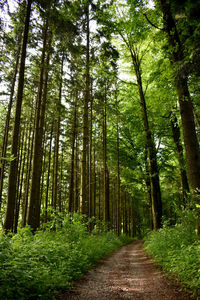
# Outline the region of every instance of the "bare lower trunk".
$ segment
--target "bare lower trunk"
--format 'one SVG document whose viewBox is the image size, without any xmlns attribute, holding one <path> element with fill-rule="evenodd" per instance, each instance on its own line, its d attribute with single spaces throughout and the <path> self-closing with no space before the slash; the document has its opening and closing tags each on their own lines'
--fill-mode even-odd
<svg viewBox="0 0 200 300">
<path fill-rule="evenodd" d="M 49 147 L 48 164 L 47 178 L 46 187 L 45 204 L 45 213 L 44 222 L 47 223 L 48 215 L 48 204 L 49 188 L 50 178 L 51 164 L 52 148 L 53 131 L 53 125 L 52 123 L 50 135 Z"/>
<path fill-rule="evenodd" d="M 182 189 L 182 199 L 184 206 L 186 203 L 186 201 L 189 190 L 189 186 L 186 172 L 185 167 L 185 165 L 183 153 L 183 148 L 181 144 L 180 137 L 180 129 L 177 123 L 177 121 L 176 117 L 173 119 L 171 119 L 171 124 L 173 139 L 176 146 L 178 160 L 179 164 L 181 181 Z"/>
<path fill-rule="evenodd" d="M 75 145 L 77 133 L 77 95 L 75 96 L 74 105 L 74 110 L 72 134 L 72 142 L 71 149 L 72 147 L 71 160 L 71 164 L 70 179 L 69 198 L 69 205 L 68 209 L 69 213 L 73 212 L 74 210 L 75 203 L 74 199 L 75 185 L 74 187 L 75 179 L 74 181 L 75 173 Z"/>
<path fill-rule="evenodd" d="M 121 220 L 120 209 L 121 205 L 120 184 L 120 165 L 119 148 L 119 130 L 118 119 L 118 115 L 117 118 L 117 150 L 117 191 L 116 206 L 117 210 L 116 208 L 117 215 L 116 213 L 117 221 L 117 235 L 119 236 L 121 232 Z"/>
</svg>

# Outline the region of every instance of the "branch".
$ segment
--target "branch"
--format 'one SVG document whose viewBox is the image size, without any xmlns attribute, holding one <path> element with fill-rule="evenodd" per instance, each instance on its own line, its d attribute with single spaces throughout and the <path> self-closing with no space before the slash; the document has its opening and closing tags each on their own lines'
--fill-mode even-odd
<svg viewBox="0 0 200 300">
<path fill-rule="evenodd" d="M 143 16 L 144 15 L 146 19 L 150 24 L 151 25 L 155 28 L 162 31 L 166 31 L 164 30 L 166 29 L 158 27 L 150 21 L 146 14 L 144 12 Z"/>
<path fill-rule="evenodd" d="M 137 83 L 135 83 L 130 81 L 126 81 L 121 79 L 117 76 L 115 77 L 121 82 L 125 84 L 134 85 L 134 86 L 138 86 Z"/>
</svg>

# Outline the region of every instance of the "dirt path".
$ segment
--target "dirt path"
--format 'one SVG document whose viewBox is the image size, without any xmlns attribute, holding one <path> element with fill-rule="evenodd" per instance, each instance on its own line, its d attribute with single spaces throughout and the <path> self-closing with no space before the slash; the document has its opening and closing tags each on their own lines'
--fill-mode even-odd
<svg viewBox="0 0 200 300">
<path fill-rule="evenodd" d="M 121 248 L 105 258 L 97 265 L 95 269 L 87 273 L 83 278 L 75 284 L 73 291 L 65 293 L 57 299 L 62 300 L 120 300 L 124 299 L 129 300 L 143 300 L 141 299 L 150 300 L 187 300 L 191 299 L 186 293 L 179 291 L 179 288 L 170 284 L 160 271 L 145 254 L 142 248 L 142 241 L 137 241 Z"/>
</svg>

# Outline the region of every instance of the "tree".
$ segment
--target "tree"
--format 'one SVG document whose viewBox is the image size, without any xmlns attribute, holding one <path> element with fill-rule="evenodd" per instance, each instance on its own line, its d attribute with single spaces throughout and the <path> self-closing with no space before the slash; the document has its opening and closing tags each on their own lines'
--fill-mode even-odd
<svg viewBox="0 0 200 300">
<path fill-rule="evenodd" d="M 14 212 L 16 201 L 16 189 L 17 181 L 18 159 L 17 157 L 18 153 L 18 145 L 19 141 L 18 136 L 19 136 L 20 124 L 21 110 L 23 97 L 24 79 L 26 52 L 28 37 L 31 8 L 32 0 L 27 0 L 27 5 L 25 21 L 24 26 L 21 55 L 19 70 L 18 87 L 17 97 L 16 102 L 15 117 L 13 129 L 12 144 L 12 148 L 11 152 L 14 158 L 14 159 L 10 164 L 9 180 L 8 189 L 7 205 L 6 212 L 4 227 L 5 232 L 12 231 L 13 229 L 14 216 Z"/>
<path fill-rule="evenodd" d="M 169 47 L 170 47 L 171 59 L 175 72 L 175 84 L 178 96 L 183 133 L 184 142 L 186 153 L 186 158 L 187 168 L 190 186 L 196 202 L 199 203 L 199 197 L 194 194 L 199 195 L 200 191 L 200 156 L 199 145 L 196 133 L 193 110 L 193 107 L 189 90 L 188 85 L 188 79 L 189 73 L 185 70 L 189 69 L 185 61 L 187 59 L 187 55 L 190 55 L 190 48 L 185 46 L 186 41 L 184 36 L 180 30 L 179 24 L 180 22 L 175 21 L 175 13 L 173 14 L 171 5 L 168 1 L 164 0 L 159 1 L 161 12 L 162 10 L 163 18 L 164 29 L 167 34 Z M 197 231 L 199 232 L 200 223 L 198 219 Z M 195 46 L 194 44 L 191 46 Z"/>
<path fill-rule="evenodd" d="M 41 63 L 39 79 L 38 92 L 36 104 L 35 118 L 34 139 L 33 161 L 32 174 L 32 180 L 31 187 L 29 208 L 28 215 L 28 220 L 27 222 L 31 227 L 34 232 L 39 226 L 40 224 L 40 207 L 41 203 L 40 196 L 40 181 L 42 169 L 42 160 L 43 154 L 42 147 L 44 124 L 44 120 L 46 104 L 47 94 L 47 87 L 49 67 L 49 63 L 50 55 L 49 50 L 47 53 L 48 37 L 48 18 L 45 18 L 43 28 L 43 45 L 41 59 Z"/>
<path fill-rule="evenodd" d="M 162 207 L 160 186 L 159 177 L 159 171 L 157 163 L 157 157 L 155 143 L 149 123 L 144 88 L 143 90 L 142 73 L 142 64 L 145 54 L 148 50 L 148 45 L 142 45 L 144 42 L 144 36 L 148 34 L 148 29 L 144 26 L 141 30 L 143 21 L 140 14 L 134 5 L 132 5 L 129 10 L 129 15 L 124 10 L 120 11 L 118 7 L 116 8 L 117 12 L 116 13 L 121 16 L 121 21 L 117 20 L 117 21 L 114 25 L 115 31 L 121 38 L 125 46 L 129 53 L 133 68 L 136 78 L 136 85 L 138 89 L 141 110 L 144 130 L 145 132 L 146 147 L 148 155 L 148 160 L 151 190 L 152 209 L 154 229 L 156 230 L 161 227 L 162 213 Z M 124 19 L 128 17 L 128 22 Z M 130 21 L 132 17 L 135 21 Z"/>
<path fill-rule="evenodd" d="M 82 153 L 81 174 L 81 212 L 84 214 L 88 215 L 89 204 L 88 191 L 88 184 L 87 168 L 88 146 L 88 140 L 89 142 L 88 130 L 89 126 L 88 121 L 88 106 L 90 99 L 90 27 L 89 29 L 90 20 L 89 22 L 90 15 L 89 13 L 90 7 L 88 2 L 85 6 L 86 29 L 86 45 L 85 78 L 85 84 L 84 99 L 83 120 L 83 128 L 82 149 Z"/>
</svg>

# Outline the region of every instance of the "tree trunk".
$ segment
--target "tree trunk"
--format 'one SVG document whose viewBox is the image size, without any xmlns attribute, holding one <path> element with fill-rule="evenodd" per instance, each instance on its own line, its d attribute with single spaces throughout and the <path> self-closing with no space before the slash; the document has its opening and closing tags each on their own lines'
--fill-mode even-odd
<svg viewBox="0 0 200 300">
<path fill-rule="evenodd" d="M 61 110 L 61 105 L 62 91 L 63 69 L 64 59 L 64 55 L 62 58 L 61 65 L 60 76 L 61 76 L 59 88 L 59 94 L 57 108 L 57 116 L 56 129 L 55 148 L 55 157 L 54 164 L 53 183 L 53 188 L 52 197 L 53 207 L 55 210 L 57 205 L 58 189 L 58 177 L 59 159 L 59 146 L 60 132 L 60 128 L 61 116 L 60 118 Z"/>
<path fill-rule="evenodd" d="M 182 123 L 183 136 L 186 153 L 186 162 L 188 174 L 189 183 L 193 196 L 195 202 L 200 204 L 199 196 L 200 192 L 200 156 L 199 145 L 195 127 L 193 107 L 188 87 L 188 79 L 185 73 L 179 68 L 176 74 L 175 81 L 176 88 L 177 90 L 180 109 L 180 112 Z M 168 36 L 168 42 L 171 50 L 172 64 L 181 66 L 181 64 L 184 60 L 184 46 L 181 41 L 176 25 L 176 23 L 171 12 L 170 3 L 165 0 L 160 0 L 161 10 L 163 14 L 163 21 L 165 30 Z M 198 216 L 197 227 L 197 231 L 199 234 L 200 224 L 200 216 Z M 197 212 L 198 214 L 199 209 L 197 207 Z"/>
<path fill-rule="evenodd" d="M 75 173 L 75 145 L 77 133 L 77 98 L 77 94 L 76 92 L 74 103 L 74 110 L 72 134 L 72 146 L 71 163 L 71 167 L 70 174 L 71 172 L 70 180 L 69 197 L 69 201 L 68 212 L 70 213 L 74 211 L 75 207 L 75 195 L 74 191 L 75 187 L 74 188 L 75 179 L 74 181 Z"/>
<path fill-rule="evenodd" d="M 95 164 L 96 158 L 95 151 L 95 147 L 93 147 L 93 185 L 92 183 L 93 189 L 92 188 L 93 192 L 93 213 L 92 213 L 95 218 L 96 214 L 96 168 Z"/>
<path fill-rule="evenodd" d="M 47 90 L 48 75 L 49 57 L 49 52 L 46 60 L 46 67 L 45 64 L 45 57 L 47 45 L 47 39 L 48 23 L 46 19 L 44 26 L 44 32 L 43 47 L 41 61 L 40 77 L 39 80 L 38 95 L 36 107 L 36 115 L 35 130 L 34 146 L 33 161 L 32 176 L 32 180 L 30 196 L 30 200 L 28 216 L 28 226 L 29 224 L 34 232 L 39 227 L 40 223 L 40 183 L 42 167 L 43 148 L 42 150 L 43 133 L 44 121 L 46 104 Z M 44 91 L 43 88 L 43 82 L 44 84 Z"/>
<path fill-rule="evenodd" d="M 14 160 L 10 164 L 9 178 L 8 183 L 8 190 L 7 203 L 4 227 L 5 232 L 13 231 L 14 213 L 16 201 L 16 188 L 17 182 L 18 160 L 17 156 L 18 150 L 18 137 L 20 128 L 21 114 L 22 102 L 23 98 L 24 82 L 25 63 L 26 57 L 26 52 L 28 37 L 30 17 L 32 0 L 28 0 L 27 3 L 26 14 L 23 34 L 22 45 L 20 65 L 19 72 L 18 85 L 18 89 L 16 101 L 15 117 L 14 121 L 12 141 L 11 152 L 12 156 L 13 154 Z"/>
<path fill-rule="evenodd" d="M 18 180 L 19 180 L 17 197 L 15 213 L 14 230 L 15 234 L 17 231 L 17 230 L 19 218 L 20 207 L 22 195 L 22 190 L 24 178 L 24 171 L 26 163 L 26 158 L 28 161 L 27 151 L 27 147 L 28 133 L 29 131 L 27 127 L 25 136 L 26 137 L 22 136 L 21 149 L 20 160 L 19 173 Z"/>
<path fill-rule="evenodd" d="M 147 147 L 145 147 L 145 152 L 144 156 L 145 164 L 145 182 L 147 190 L 147 195 L 149 203 L 149 226 L 150 230 L 153 230 L 153 226 L 152 211 L 152 202 L 151 185 L 150 176 L 149 171 L 148 162 L 147 158 L 148 160 L 148 154 Z"/>
<path fill-rule="evenodd" d="M 44 203 L 43 199 L 44 189 L 45 171 L 46 171 L 46 147 L 45 143 L 46 141 L 45 134 L 46 130 L 46 126 L 45 125 L 44 135 L 42 149 L 43 147 L 43 152 L 42 165 L 41 180 L 40 193 L 41 205 L 43 205 L 42 209 L 43 208 L 44 210 Z"/>
<path fill-rule="evenodd" d="M 93 216 L 94 208 L 93 191 L 93 180 L 92 163 L 92 159 L 93 141 L 93 103 L 92 90 L 92 86 L 91 88 L 91 92 L 90 109 L 90 122 L 89 139 L 89 216 L 90 218 Z"/>
<path fill-rule="evenodd" d="M 63 208 L 64 206 L 62 202 L 62 192 L 63 176 L 63 167 L 64 159 L 64 155 L 63 155 L 64 150 L 62 147 L 61 156 L 60 171 L 60 176 L 58 188 L 58 204 L 59 212 L 63 212 Z"/>
<path fill-rule="evenodd" d="M 149 165 L 149 169 L 151 188 L 152 210 L 152 214 L 153 220 L 154 230 L 156 230 L 161 227 L 162 215 L 162 207 L 160 187 L 159 179 L 159 175 L 157 163 L 157 158 L 155 146 L 151 131 L 149 125 L 147 111 L 145 98 L 143 90 L 142 83 L 140 67 L 140 63 L 138 58 L 136 54 L 132 54 L 132 58 L 136 76 L 140 99 L 140 103 L 142 111 L 143 124 L 145 132 L 146 140 L 146 145 L 148 156 Z"/>
<path fill-rule="evenodd" d="M 16 56 L 16 60 L 13 78 L 11 87 L 10 96 L 8 107 L 8 109 L 6 117 L 4 133 L 3 142 L 1 158 L 6 158 L 7 153 L 8 137 L 10 123 L 11 111 L 13 102 L 14 90 L 15 90 L 16 78 L 17 76 L 19 63 L 20 55 L 21 43 L 18 47 L 18 50 Z M 4 173 L 5 165 L 6 161 L 1 159 L 0 164 L 1 162 L 0 167 L 0 209 L 1 211 L 2 197 L 3 185 L 4 177 Z"/>
<path fill-rule="evenodd" d="M 74 185 L 75 189 L 74 198 L 74 211 L 77 212 L 78 212 L 80 208 L 79 197 L 80 199 L 79 194 L 79 148 L 78 137 L 76 136 L 75 153 L 75 181 Z M 78 125 L 77 126 L 78 128 Z"/>
<path fill-rule="evenodd" d="M 28 205 L 28 201 L 30 182 L 31 173 L 32 163 L 33 148 L 34 132 L 32 132 L 32 113 L 31 115 L 29 131 L 28 148 L 28 153 L 26 169 L 26 174 L 24 192 L 23 208 L 22 221 L 22 227 L 24 227 L 26 226 L 26 222 Z"/>
<path fill-rule="evenodd" d="M 48 213 L 47 215 L 48 211 L 48 204 L 49 188 L 50 177 L 51 165 L 52 147 L 53 131 L 53 123 L 52 123 L 50 135 L 49 146 L 48 164 L 47 178 L 46 187 L 45 206 L 45 213 L 44 222 L 47 223 Z"/>
<path fill-rule="evenodd" d="M 185 167 L 185 165 L 183 153 L 183 148 L 181 144 L 180 137 L 180 129 L 177 122 L 177 118 L 175 117 L 173 120 L 171 117 L 171 122 L 172 134 L 174 142 L 176 146 L 178 160 L 180 169 L 180 173 L 182 189 L 182 199 L 184 206 L 186 203 L 187 197 L 189 190 L 189 186 L 186 172 Z"/>
<path fill-rule="evenodd" d="M 103 218 L 104 222 L 108 223 L 110 220 L 109 201 L 109 174 L 107 164 L 107 106 L 107 90 L 105 87 L 104 111 L 103 126 L 103 163 L 104 171 L 103 169 L 104 175 L 104 211 Z"/>
<path fill-rule="evenodd" d="M 117 235 L 119 236 L 121 232 L 121 217 L 120 212 L 121 208 L 121 203 L 120 186 L 120 161 L 119 144 L 119 117 L 117 114 L 117 146 L 116 144 L 117 152 L 117 182 L 116 205 L 117 211 L 116 209 L 117 215 L 116 213 L 117 221 Z"/>
<path fill-rule="evenodd" d="M 86 38 L 87 42 L 86 47 L 86 69 L 85 80 L 86 78 L 85 87 L 84 103 L 83 120 L 83 132 L 82 153 L 82 159 L 81 180 L 81 213 L 87 215 L 88 215 L 89 204 L 88 201 L 88 186 L 87 181 L 88 183 L 87 168 L 88 146 L 88 139 L 89 141 L 88 134 L 88 106 L 90 95 L 90 77 L 90 71 L 89 66 L 90 58 L 89 60 L 90 43 L 90 39 L 89 18 L 89 7 L 88 3 L 85 10 L 86 16 Z"/>
</svg>

